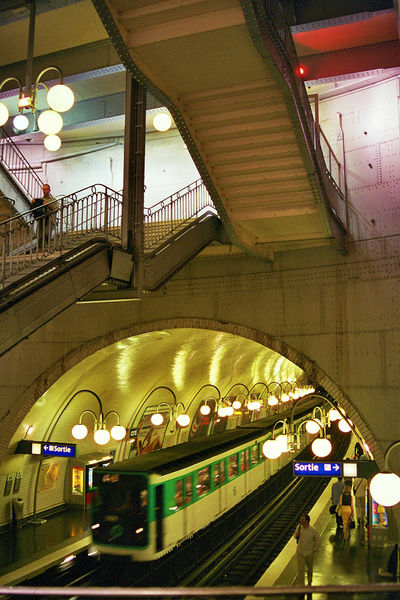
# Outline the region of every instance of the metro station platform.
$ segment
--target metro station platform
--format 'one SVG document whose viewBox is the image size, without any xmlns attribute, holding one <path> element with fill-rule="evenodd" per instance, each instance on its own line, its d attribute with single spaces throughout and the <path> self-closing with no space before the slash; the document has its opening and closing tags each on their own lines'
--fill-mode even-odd
<svg viewBox="0 0 400 600">
<path fill-rule="evenodd" d="M 391 579 L 379 574 L 386 570 L 390 549 L 378 547 L 371 547 L 368 543 L 367 530 L 365 526 L 356 526 L 351 532 L 350 540 L 345 543 L 342 530 L 337 533 L 335 516 L 329 513 L 331 485 L 328 485 L 310 513 L 310 524 L 318 530 L 321 536 L 321 545 L 314 558 L 313 581 L 313 586 L 362 584 L 377 583 L 390 583 Z M 255 587 L 271 587 L 295 585 L 297 571 L 296 548 L 296 540 L 292 538 L 257 583 Z M 313 593 L 313 600 L 317 600 L 320 595 Z"/>
<path fill-rule="evenodd" d="M 67 510 L 48 517 L 46 522 L 40 525 L 25 524 L 0 535 L 0 586 L 23 584 L 24 580 L 39 574 L 52 566 L 60 564 L 65 557 L 84 551 L 90 544 L 89 514 L 79 510 Z M 330 497 L 330 486 L 329 484 L 310 513 L 311 523 L 321 534 L 321 544 L 314 561 L 314 570 L 313 585 L 363 584 L 384 582 L 388 583 L 391 579 L 380 577 L 379 570 L 387 566 L 388 551 L 381 548 L 371 548 L 368 544 L 366 527 L 359 527 L 351 532 L 350 542 L 344 542 L 342 533 L 336 533 L 336 524 L 335 517 L 329 513 Z M 297 572 L 296 557 L 296 541 L 291 539 L 276 559 L 257 583 L 256 587 L 290 586 L 294 584 Z M 318 595 L 313 594 L 313 598 L 318 599 Z"/>
<path fill-rule="evenodd" d="M 39 574 L 54 565 L 61 563 L 64 558 L 70 555 L 79 553 L 89 546 L 91 539 L 89 516 L 84 510 L 66 510 L 47 517 L 46 523 L 38 524 L 25 523 L 21 528 L 14 528 L 0 535 L 0 586 L 15 585 L 21 583 L 26 579 Z"/>
</svg>

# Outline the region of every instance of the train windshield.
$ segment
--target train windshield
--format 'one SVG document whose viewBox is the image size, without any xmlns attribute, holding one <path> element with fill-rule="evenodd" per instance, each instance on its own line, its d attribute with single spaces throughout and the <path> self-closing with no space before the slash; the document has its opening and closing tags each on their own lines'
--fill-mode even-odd
<svg viewBox="0 0 400 600">
<path fill-rule="evenodd" d="M 94 542 L 116 545 L 143 547 L 147 545 L 148 529 L 148 496 L 147 479 L 142 475 L 137 475 L 130 473 L 121 473 L 98 471 L 94 470 L 94 485 L 98 491 L 94 510 L 92 530 Z"/>
</svg>

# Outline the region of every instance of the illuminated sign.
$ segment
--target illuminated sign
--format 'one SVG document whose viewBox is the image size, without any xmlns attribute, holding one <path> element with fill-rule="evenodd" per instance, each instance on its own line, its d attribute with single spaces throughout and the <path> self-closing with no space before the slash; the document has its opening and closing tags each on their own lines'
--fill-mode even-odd
<svg viewBox="0 0 400 600">
<path fill-rule="evenodd" d="M 42 442 L 26 440 L 21 440 L 17 445 L 16 453 L 21 454 L 27 454 L 43 456 L 70 457 L 76 457 L 76 444 L 67 444 L 56 442 Z"/>
<path fill-rule="evenodd" d="M 76 446 L 73 444 L 68 444 L 48 443 L 42 443 L 42 455 L 64 457 L 75 457 L 76 450 Z"/>
<path fill-rule="evenodd" d="M 319 476 L 338 477 L 342 476 L 342 467 L 340 462 L 304 462 L 294 461 L 293 466 L 295 476 Z"/>
</svg>

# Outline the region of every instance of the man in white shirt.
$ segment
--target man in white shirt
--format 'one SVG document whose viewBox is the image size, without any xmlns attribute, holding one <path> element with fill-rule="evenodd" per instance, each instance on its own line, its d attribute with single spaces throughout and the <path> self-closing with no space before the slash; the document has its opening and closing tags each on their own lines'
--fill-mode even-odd
<svg viewBox="0 0 400 600">
<path fill-rule="evenodd" d="M 309 515 L 303 514 L 300 518 L 300 523 L 297 528 L 294 536 L 297 541 L 297 558 L 298 572 L 297 581 L 298 585 L 304 585 L 304 580 L 305 570 L 307 567 L 307 581 L 308 585 L 311 585 L 313 572 L 313 558 L 320 545 L 320 536 L 317 530 L 310 526 L 310 519 Z"/>
</svg>

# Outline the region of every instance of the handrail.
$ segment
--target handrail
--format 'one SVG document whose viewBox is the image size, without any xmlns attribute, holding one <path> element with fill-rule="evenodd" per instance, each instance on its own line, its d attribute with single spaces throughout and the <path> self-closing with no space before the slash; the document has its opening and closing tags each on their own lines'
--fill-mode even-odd
<svg viewBox="0 0 400 600">
<path fill-rule="evenodd" d="M 35 218 L 35 209 L 28 210 L 0 223 L 0 287 L 4 287 L 7 279 L 51 255 L 60 255 L 73 244 L 86 237 L 99 233 L 115 240 L 121 240 L 122 202 L 122 194 L 102 184 L 95 184 L 46 204 L 48 214 Z M 144 210 L 145 236 L 144 244 L 146 249 L 150 248 L 174 234 L 182 225 L 199 216 L 206 210 L 214 209 L 212 202 L 204 184 L 201 180 L 197 180 L 169 197 Z"/>
<path fill-rule="evenodd" d="M 371 583 L 365 584 L 359 584 L 296 586 L 256 587 L 246 586 L 222 587 L 161 587 L 145 588 L 111 587 L 64 587 L 4 586 L 0 587 L 0 594 L 33 597 L 42 596 L 61 597 L 120 598 L 196 598 L 201 597 L 208 598 L 251 597 L 270 598 L 275 597 L 296 598 L 313 593 L 326 595 L 327 599 L 343 598 L 347 597 L 351 600 L 360 594 L 371 596 L 371 600 L 376 599 L 378 594 L 382 600 L 390 593 L 400 593 L 400 584 L 395 582 L 385 583 Z"/>
<path fill-rule="evenodd" d="M 145 234 L 145 240 L 144 245 L 146 249 L 150 248 L 172 234 L 185 223 L 199 216 L 207 209 L 211 209 L 215 210 L 214 206 L 203 181 L 199 179 L 165 199 L 144 210 Z"/>
<path fill-rule="evenodd" d="M 57 200 L 54 200 L 46 205 L 47 213 L 36 217 L 34 208 L 0 223 L 0 257 L 1 261 L 0 286 L 4 288 L 7 279 L 51 255 L 62 255 L 63 251 L 84 238 L 97 233 L 119 240 L 121 236 L 122 199 L 121 195 L 104 185 L 98 184 Z"/>
<path fill-rule="evenodd" d="M 18 147 L 8 135 L 3 128 L 1 128 L 0 151 L 0 162 L 4 163 L 7 169 L 12 176 L 21 187 L 29 199 L 42 196 L 42 191 L 43 183 L 42 181 Z"/>
</svg>

